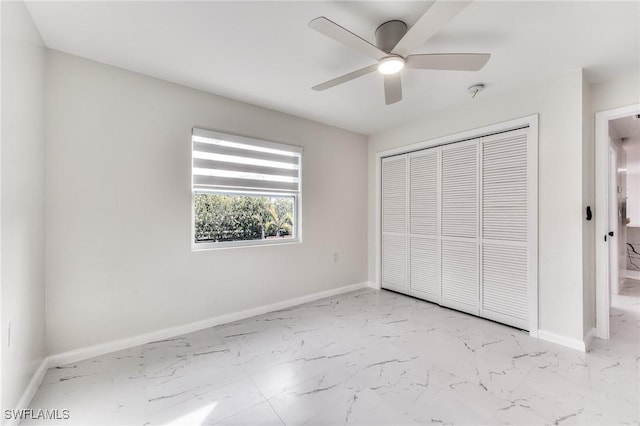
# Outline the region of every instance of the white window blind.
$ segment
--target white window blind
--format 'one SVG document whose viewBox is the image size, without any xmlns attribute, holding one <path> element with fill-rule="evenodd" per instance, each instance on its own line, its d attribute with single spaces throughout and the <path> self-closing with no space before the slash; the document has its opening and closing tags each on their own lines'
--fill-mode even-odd
<svg viewBox="0 0 640 426">
<path fill-rule="evenodd" d="M 290 194 L 297 195 L 300 191 L 301 161 L 302 147 L 276 143 L 200 129 L 194 128 L 192 132 L 192 186 L 194 192 L 224 192 Z"/>
</svg>

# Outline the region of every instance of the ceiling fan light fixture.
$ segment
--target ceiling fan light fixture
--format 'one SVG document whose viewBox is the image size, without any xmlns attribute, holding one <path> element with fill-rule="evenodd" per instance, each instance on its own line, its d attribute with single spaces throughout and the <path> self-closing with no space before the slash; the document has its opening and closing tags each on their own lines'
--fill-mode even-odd
<svg viewBox="0 0 640 426">
<path fill-rule="evenodd" d="M 314 91 L 322 91 L 374 72 L 378 70 L 383 76 L 385 105 L 390 105 L 402 100 L 402 88 L 400 71 L 404 68 L 428 70 L 478 71 L 486 64 L 491 55 L 486 53 L 452 53 L 410 54 L 413 50 L 435 35 L 452 19 L 466 7 L 472 0 L 455 1 L 447 0 L 433 0 L 427 11 L 409 29 L 406 23 L 399 20 L 391 20 L 383 23 L 375 30 L 375 44 L 372 43 L 323 16 L 311 20 L 308 25 L 312 29 L 325 36 L 375 60 L 375 63 L 311 87 Z M 477 94 L 480 90 L 474 90 L 473 95 Z"/>
<path fill-rule="evenodd" d="M 385 75 L 389 75 L 396 74 L 404 68 L 405 62 L 403 58 L 399 56 L 394 55 L 392 56 L 388 56 L 381 59 L 378 64 L 378 70 L 381 74 Z"/>
</svg>

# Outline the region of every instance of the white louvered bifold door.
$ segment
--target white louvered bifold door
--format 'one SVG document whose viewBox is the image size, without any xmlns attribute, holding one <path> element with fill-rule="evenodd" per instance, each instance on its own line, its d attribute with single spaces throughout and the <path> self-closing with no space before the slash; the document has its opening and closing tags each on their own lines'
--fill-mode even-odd
<svg viewBox="0 0 640 426">
<path fill-rule="evenodd" d="M 409 155 L 409 272 L 409 286 L 410 294 L 436 303 L 440 302 L 440 241 L 438 225 L 439 204 L 438 195 L 438 183 L 439 149 L 434 148 L 419 151 Z"/>
<path fill-rule="evenodd" d="M 482 242 L 481 253 L 481 315 L 485 317 L 528 330 L 528 238 L 527 234 L 528 218 L 527 151 L 527 129 L 513 131 L 482 138 L 481 173 L 482 178 L 481 191 Z"/>
<path fill-rule="evenodd" d="M 382 287 L 408 294 L 452 308 L 528 330 L 537 328 L 537 211 L 537 142 L 530 139 L 529 127 L 427 149 L 382 159 Z"/>
<path fill-rule="evenodd" d="M 479 227 L 478 210 L 478 140 L 471 140 L 441 147 L 441 274 L 442 278 L 441 293 L 441 304 L 475 314 L 479 314 L 479 287 L 478 252 L 479 248 L 478 231 Z"/>
<path fill-rule="evenodd" d="M 408 275 L 407 240 L 408 192 L 408 170 L 407 160 L 408 156 L 406 154 L 382 159 L 382 287 L 409 294 Z"/>
</svg>

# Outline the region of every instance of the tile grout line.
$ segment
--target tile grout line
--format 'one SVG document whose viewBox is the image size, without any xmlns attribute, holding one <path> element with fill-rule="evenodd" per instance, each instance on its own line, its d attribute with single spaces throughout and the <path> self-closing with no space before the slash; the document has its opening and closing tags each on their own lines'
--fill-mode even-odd
<svg viewBox="0 0 640 426">
<path fill-rule="evenodd" d="M 283 426 L 286 426 L 286 424 L 283 420 L 279 413 L 278 413 L 259 387 L 255 382 L 251 376 L 249 374 L 249 378 L 264 400 L 269 406 L 274 413 L 279 419 Z M 242 367 L 243 369 L 244 371 L 244 367 Z"/>
</svg>

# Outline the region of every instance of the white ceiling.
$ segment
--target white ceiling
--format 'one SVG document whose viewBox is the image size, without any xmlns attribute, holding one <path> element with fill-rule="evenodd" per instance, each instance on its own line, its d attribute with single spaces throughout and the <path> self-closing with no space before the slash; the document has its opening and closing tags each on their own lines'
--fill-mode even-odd
<svg viewBox="0 0 640 426">
<path fill-rule="evenodd" d="M 428 2 L 380 1 L 250 1 L 244 1 L 84 2 L 28 1 L 27 6 L 48 47 L 224 96 L 366 134 L 370 134 L 419 118 L 432 111 L 472 101 L 465 90 L 472 84 L 483 83 L 488 87 L 480 96 L 489 96 L 551 77 L 571 68 L 585 67 L 590 82 L 604 81 L 623 71 L 640 71 L 640 2 L 569 2 L 475 1 L 414 53 L 470 52 L 493 54 L 489 63 L 480 72 L 402 71 L 404 101 L 385 106 L 381 74 L 374 73 L 323 92 L 311 91 L 311 86 L 373 63 L 370 59 L 308 28 L 307 23 L 315 17 L 325 16 L 373 43 L 377 25 L 391 19 L 401 19 L 411 26 L 429 6 Z"/>
<path fill-rule="evenodd" d="M 609 121 L 610 123 L 616 133 L 617 137 L 627 139 L 640 139 L 640 119 L 634 119 L 633 116 L 629 116 Z"/>
</svg>

